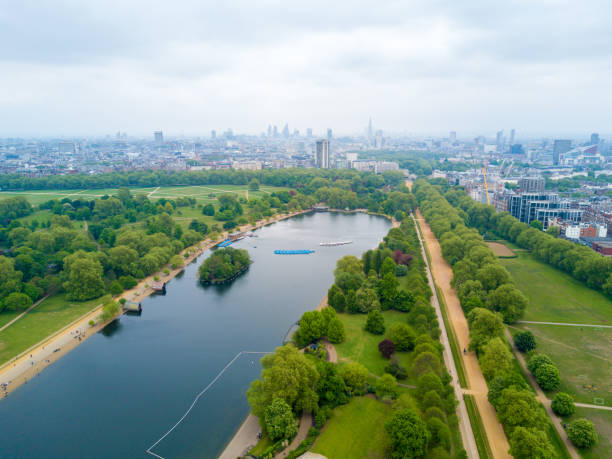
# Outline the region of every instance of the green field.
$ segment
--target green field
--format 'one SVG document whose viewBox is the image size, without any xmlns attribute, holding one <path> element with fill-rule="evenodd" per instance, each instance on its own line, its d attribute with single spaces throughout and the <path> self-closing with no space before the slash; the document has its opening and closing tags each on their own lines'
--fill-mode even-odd
<svg viewBox="0 0 612 459">
<path fill-rule="evenodd" d="M 313 452 L 321 454 L 331 459 L 340 458 L 383 458 L 388 457 L 389 443 L 388 436 L 384 427 L 385 422 L 390 418 L 392 411 L 391 406 L 368 397 L 358 397 L 352 399 L 348 404 L 336 408 L 331 419 L 330 419 L 312 448 Z"/>
<path fill-rule="evenodd" d="M 132 194 L 146 194 L 149 198 L 156 199 L 162 198 L 173 199 L 180 197 L 194 197 L 198 203 L 206 203 L 214 201 L 217 198 L 210 196 L 225 193 L 234 193 L 244 197 L 248 189 L 248 185 L 211 185 L 209 186 L 176 186 L 162 187 L 130 188 Z M 99 198 L 105 195 L 112 195 L 118 193 L 118 188 L 109 188 L 105 189 L 67 190 L 46 190 L 12 191 L 0 192 L 0 199 L 16 196 L 23 196 L 34 206 L 52 199 L 58 199 L 60 200 L 65 198 L 74 199 L 82 198 L 90 200 Z M 255 192 L 249 191 L 249 198 L 259 197 L 265 194 L 288 189 L 284 187 L 280 187 L 260 186 L 260 190 Z"/>
<path fill-rule="evenodd" d="M 107 296 L 81 303 L 71 302 L 66 299 L 65 294 L 59 294 L 48 298 L 36 308 L 9 327 L 0 333 L 0 364 L 9 360 L 93 309 L 98 305 L 108 301 L 109 297 Z"/>
<path fill-rule="evenodd" d="M 519 324 L 513 331 L 520 329 L 530 330 L 536 338 L 537 344 L 537 351 L 549 355 L 559 369 L 562 381 L 560 390 L 572 394 L 577 402 L 612 406 L 612 329 L 531 324 Z"/>
<path fill-rule="evenodd" d="M 569 421 L 580 418 L 585 418 L 591 421 L 594 425 L 599 437 L 599 441 L 595 446 L 588 450 L 580 450 L 581 456 L 587 459 L 612 459 L 612 411 L 594 409 L 577 407 L 576 412 Z"/>
<path fill-rule="evenodd" d="M 353 314 L 343 313 L 338 315 L 344 325 L 346 333 L 346 339 L 341 343 L 335 345 L 338 353 L 339 362 L 358 362 L 365 366 L 372 373 L 379 376 L 383 376 L 385 366 L 389 364 L 390 360 L 383 358 L 378 349 L 378 343 L 384 339 L 386 335 L 375 335 L 364 330 L 367 315 L 363 314 Z M 387 332 L 394 323 L 406 323 L 407 314 L 390 310 L 382 313 L 385 321 L 385 325 Z M 396 352 L 395 356 L 399 358 L 399 364 L 409 369 L 412 361 L 411 353 L 403 352 Z"/>
<path fill-rule="evenodd" d="M 567 274 L 537 260 L 530 254 L 521 251 L 516 258 L 499 260 L 511 274 L 518 287 L 529 299 L 529 305 L 525 312 L 524 320 L 593 324 L 612 324 L 612 301 L 601 293 L 587 287 Z"/>
</svg>

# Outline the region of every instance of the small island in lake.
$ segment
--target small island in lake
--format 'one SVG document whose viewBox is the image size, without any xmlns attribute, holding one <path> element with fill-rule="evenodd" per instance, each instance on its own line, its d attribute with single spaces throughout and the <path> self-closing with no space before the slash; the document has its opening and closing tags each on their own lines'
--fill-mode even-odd
<svg viewBox="0 0 612 459">
<path fill-rule="evenodd" d="M 252 262 L 248 252 L 243 249 L 236 249 L 228 247 L 214 251 L 211 255 L 199 268 L 199 277 L 201 282 L 205 284 L 219 284 L 231 281 L 246 271 Z"/>
</svg>

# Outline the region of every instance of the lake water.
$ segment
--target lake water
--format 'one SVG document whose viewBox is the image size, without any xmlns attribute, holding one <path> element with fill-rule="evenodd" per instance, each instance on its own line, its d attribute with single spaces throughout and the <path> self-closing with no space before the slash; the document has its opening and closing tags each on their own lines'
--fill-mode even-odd
<svg viewBox="0 0 612 459">
<path fill-rule="evenodd" d="M 317 307 L 332 282 L 336 260 L 347 254 L 359 255 L 366 250 L 375 247 L 391 227 L 388 219 L 362 214 L 316 213 L 300 216 L 265 227 L 255 232 L 259 237 L 245 239 L 232 246 L 248 250 L 254 262 L 249 270 L 230 285 L 202 287 L 197 280 L 197 269 L 209 252 L 205 253 L 168 284 L 166 295 L 149 297 L 142 302 L 143 311 L 141 316 L 122 316 L 0 402 L 0 458 L 152 458 L 145 451 L 181 418 L 194 399 L 240 351 L 271 351 L 281 344 L 287 331 L 303 312 Z M 249 412 L 245 391 L 260 372 L 259 355 L 246 354 L 238 358 L 200 399 L 182 423 L 151 451 L 165 458 L 216 458 Z M 315 253 L 308 255 L 274 255 L 274 249 L 314 249 Z M 319 241 L 352 240 L 353 244 L 335 247 L 319 247 Z"/>
</svg>

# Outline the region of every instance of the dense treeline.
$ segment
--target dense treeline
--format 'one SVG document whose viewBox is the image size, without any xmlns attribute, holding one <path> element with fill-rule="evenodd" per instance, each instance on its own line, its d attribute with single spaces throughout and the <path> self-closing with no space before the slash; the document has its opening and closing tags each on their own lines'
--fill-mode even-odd
<svg viewBox="0 0 612 459">
<path fill-rule="evenodd" d="M 485 204 L 476 203 L 462 189 L 452 188 L 445 193 L 446 200 L 458 209 L 459 214 L 467 225 L 477 229 L 483 234 L 490 233 L 515 243 L 519 246 L 528 250 L 537 258 L 565 272 L 590 287 L 612 295 L 612 259 L 604 256 L 583 245 L 576 244 L 567 240 L 557 238 L 553 235 L 539 230 L 519 221 L 507 212 L 496 213 L 493 207 Z"/>
<path fill-rule="evenodd" d="M 356 186 L 362 186 L 366 188 L 379 188 L 385 184 L 395 186 L 403 182 L 403 175 L 395 171 L 390 171 L 380 175 L 359 172 L 346 169 L 284 169 L 274 170 L 266 169 L 258 171 L 232 170 L 191 171 L 171 171 L 157 170 L 113 172 L 95 175 L 85 174 L 57 175 L 32 178 L 16 174 L 0 175 L 0 189 L 5 190 L 79 189 L 127 188 L 143 187 L 194 185 L 218 185 L 223 184 L 246 185 L 254 178 L 262 185 L 289 187 L 302 191 L 303 188 L 312 188 L 311 181 L 317 177 L 333 180 L 345 180 Z"/>
<path fill-rule="evenodd" d="M 452 266 L 454 271 L 453 284 L 457 289 L 462 307 L 466 310 L 470 334 L 470 349 L 476 351 L 481 369 L 488 383 L 489 389 L 488 397 L 495 409 L 508 437 L 511 448 L 509 453 L 517 458 L 558 457 L 545 431 L 550 425 L 543 407 L 539 404 L 527 383 L 515 365 L 509 345 L 505 339 L 503 320 L 510 321 L 518 319 L 527 302 L 510 281 L 509 275 L 499 263 L 476 230 L 466 228 L 465 223 L 468 214 L 462 210 L 457 210 L 440 194 L 439 189 L 423 180 L 419 180 L 414 185 L 413 189 L 425 217 L 441 244 L 443 255 Z M 470 213 L 469 218 L 479 219 L 479 215 Z"/>
<path fill-rule="evenodd" d="M 207 284 L 216 284 L 225 282 L 232 279 L 249 267 L 251 260 L 247 251 L 243 249 L 235 249 L 230 247 L 226 247 L 215 251 L 209 256 L 199 268 L 199 277 L 201 282 Z"/>
</svg>

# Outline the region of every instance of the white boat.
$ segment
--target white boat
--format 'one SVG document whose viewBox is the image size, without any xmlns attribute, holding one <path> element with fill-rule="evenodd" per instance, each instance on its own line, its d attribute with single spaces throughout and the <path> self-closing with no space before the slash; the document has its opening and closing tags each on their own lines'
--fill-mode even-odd
<svg viewBox="0 0 612 459">
<path fill-rule="evenodd" d="M 339 241 L 335 242 L 322 242 L 321 241 L 320 246 L 338 246 L 343 245 L 350 244 L 354 241 Z"/>
</svg>

